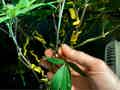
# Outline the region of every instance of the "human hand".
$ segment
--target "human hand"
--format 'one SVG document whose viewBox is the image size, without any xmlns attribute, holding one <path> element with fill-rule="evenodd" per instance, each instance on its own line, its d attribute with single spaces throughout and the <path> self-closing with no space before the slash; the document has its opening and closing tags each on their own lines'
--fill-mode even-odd
<svg viewBox="0 0 120 90">
<path fill-rule="evenodd" d="M 89 76 L 90 77 L 83 77 L 78 74 L 78 73 L 71 69 L 72 77 L 72 90 L 120 90 L 120 82 L 118 78 L 116 76 L 103 61 L 97 58 L 96 58 L 84 53 L 85 52 L 77 51 L 64 44 L 58 51 L 59 58 L 60 57 L 64 59 L 64 60 L 68 60 L 67 61 L 75 64 Z M 47 50 L 46 49 L 45 54 L 51 57 L 52 55 L 53 57 L 53 51 L 51 50 Z M 53 75 L 53 72 L 48 72 L 48 78 L 51 79 Z"/>
</svg>

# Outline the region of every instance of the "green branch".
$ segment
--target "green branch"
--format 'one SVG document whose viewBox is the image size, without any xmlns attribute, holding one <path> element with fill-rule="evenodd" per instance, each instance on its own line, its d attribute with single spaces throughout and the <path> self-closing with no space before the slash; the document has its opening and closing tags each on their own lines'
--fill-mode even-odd
<svg viewBox="0 0 120 90">
<path fill-rule="evenodd" d="M 27 68 L 32 70 L 33 73 L 38 82 L 40 82 L 38 76 L 37 75 L 31 68 L 31 65 L 30 60 L 29 62 L 23 54 L 20 47 L 19 46 L 15 37 L 14 33 L 13 32 L 12 25 L 12 21 L 10 19 L 9 22 L 7 24 L 9 30 L 9 34 L 11 38 L 12 38 L 14 43 L 16 46 L 18 55 L 20 58 L 20 60 Z"/>
<path fill-rule="evenodd" d="M 62 16 L 65 4 L 65 0 L 63 0 L 62 7 L 60 3 L 60 7 L 61 6 L 59 10 L 61 10 L 59 12 L 59 16 L 58 27 L 57 31 L 56 44 L 56 51 L 57 51 L 59 43 L 59 33 L 61 24 Z"/>
<path fill-rule="evenodd" d="M 5 0 L 2 0 L 3 7 L 4 6 L 6 6 Z"/>
<path fill-rule="evenodd" d="M 110 34 L 116 30 L 120 27 L 120 25 L 117 25 L 115 28 L 110 31 L 107 32 L 99 36 L 92 38 L 86 40 L 79 44 L 73 47 L 76 48 L 80 47 L 88 43 L 95 41 L 99 39 L 105 38 L 106 36 Z"/>
<path fill-rule="evenodd" d="M 84 8 L 80 19 L 80 23 L 79 27 L 82 25 L 83 21 L 87 8 L 89 5 L 86 1 Z"/>
</svg>

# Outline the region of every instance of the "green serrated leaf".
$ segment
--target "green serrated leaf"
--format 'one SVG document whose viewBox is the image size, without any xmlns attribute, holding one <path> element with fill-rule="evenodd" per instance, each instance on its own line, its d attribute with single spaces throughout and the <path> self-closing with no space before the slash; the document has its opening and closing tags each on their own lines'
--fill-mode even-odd
<svg viewBox="0 0 120 90">
<path fill-rule="evenodd" d="M 71 90 L 71 87 L 72 85 L 70 72 L 68 66 L 65 64 L 59 69 L 58 70 L 54 76 L 51 81 L 51 90 Z"/>
<path fill-rule="evenodd" d="M 77 72 L 81 74 L 79 75 L 86 76 L 87 76 L 78 66 L 72 63 L 69 63 L 70 67 L 71 67 Z"/>
<path fill-rule="evenodd" d="M 54 64 L 64 64 L 65 62 L 65 61 L 61 59 L 55 58 L 46 57 L 47 61 Z"/>
<path fill-rule="evenodd" d="M 47 4 L 41 3 L 39 4 L 31 5 L 30 7 L 26 7 L 22 9 L 17 12 L 17 16 L 21 14 L 24 14 L 32 10 L 41 6 L 45 6 Z"/>
</svg>

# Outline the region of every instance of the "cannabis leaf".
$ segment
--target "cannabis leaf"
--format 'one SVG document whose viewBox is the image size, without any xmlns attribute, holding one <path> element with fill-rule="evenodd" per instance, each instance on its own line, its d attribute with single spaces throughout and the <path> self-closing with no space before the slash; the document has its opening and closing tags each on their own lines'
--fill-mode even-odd
<svg viewBox="0 0 120 90">
<path fill-rule="evenodd" d="M 34 3 L 38 0 L 19 0 L 19 2 L 15 5 L 11 4 L 7 4 L 0 10 L 3 12 L 0 12 L 0 15 L 4 15 L 2 16 L 0 16 L 0 23 L 1 23 L 7 20 L 12 19 L 18 16 L 25 14 L 30 11 L 36 8 L 44 6 L 49 6 L 56 7 L 52 4 L 57 3 L 58 3 L 58 1 L 43 3 Z"/>
<path fill-rule="evenodd" d="M 56 73 L 52 79 L 51 81 L 51 85 L 50 89 L 53 90 L 71 90 L 72 83 L 71 80 L 71 75 L 69 69 L 68 64 L 64 64 Z"/>
</svg>

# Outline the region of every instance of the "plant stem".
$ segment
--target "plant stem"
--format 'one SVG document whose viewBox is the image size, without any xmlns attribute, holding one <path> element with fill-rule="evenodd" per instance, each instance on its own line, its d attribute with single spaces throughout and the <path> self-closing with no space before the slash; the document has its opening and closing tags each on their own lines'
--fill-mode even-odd
<svg viewBox="0 0 120 90">
<path fill-rule="evenodd" d="M 15 44 L 17 49 L 17 52 L 18 52 L 18 56 L 20 56 L 21 57 L 20 60 L 27 68 L 31 69 L 31 63 L 25 57 L 23 54 L 20 47 L 19 46 L 15 37 L 14 33 L 13 33 L 13 30 L 12 30 L 12 21 L 10 19 L 9 22 L 7 23 L 8 29 L 9 29 L 9 33 L 11 38 L 13 39 L 13 41 Z M 39 79 L 36 73 L 32 70 L 32 71 L 36 79 L 37 79 L 38 82 L 40 82 Z M 23 58 L 21 59 L 21 58 Z M 24 59 L 22 60 L 22 59 Z M 23 60 L 24 60 L 24 61 Z"/>
<path fill-rule="evenodd" d="M 86 1 L 84 8 L 80 19 L 80 24 L 79 26 L 80 28 L 83 22 L 84 17 L 88 6 L 89 5 Z"/>
<path fill-rule="evenodd" d="M 3 7 L 4 6 L 6 6 L 5 0 L 2 0 Z"/>
<path fill-rule="evenodd" d="M 92 42 L 102 38 L 104 38 L 108 35 L 115 31 L 116 30 L 120 27 L 120 25 L 117 25 L 115 28 L 110 31 L 107 32 L 99 36 L 92 38 L 88 39 L 84 41 L 78 45 L 74 46 L 74 48 L 77 48 L 82 46 L 90 42 Z"/>
<path fill-rule="evenodd" d="M 6 32 L 1 26 L 0 29 L 2 31 L 6 34 L 8 34 L 7 30 Z"/>
<path fill-rule="evenodd" d="M 54 13 L 52 14 L 54 26 L 55 31 L 57 32 L 57 27 L 55 18 L 55 14 Z"/>
<path fill-rule="evenodd" d="M 60 2 L 59 16 L 58 26 L 57 30 L 56 43 L 56 51 L 57 51 L 59 43 L 59 34 L 61 23 L 63 12 L 65 4 L 65 0 L 63 0 L 62 5 L 62 7 Z"/>
</svg>

